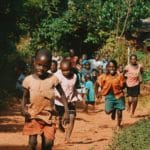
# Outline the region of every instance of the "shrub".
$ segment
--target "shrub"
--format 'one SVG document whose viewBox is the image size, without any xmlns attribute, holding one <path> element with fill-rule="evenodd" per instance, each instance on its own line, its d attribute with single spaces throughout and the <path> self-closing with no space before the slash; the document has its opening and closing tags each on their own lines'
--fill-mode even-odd
<svg viewBox="0 0 150 150">
<path fill-rule="evenodd" d="M 135 124 L 129 127 L 124 129 L 116 135 L 115 136 L 112 141 L 112 143 L 109 147 L 109 150 L 149 150 L 150 148 L 150 129 L 150 119 L 146 119 L 148 120 L 142 120 Z"/>
</svg>

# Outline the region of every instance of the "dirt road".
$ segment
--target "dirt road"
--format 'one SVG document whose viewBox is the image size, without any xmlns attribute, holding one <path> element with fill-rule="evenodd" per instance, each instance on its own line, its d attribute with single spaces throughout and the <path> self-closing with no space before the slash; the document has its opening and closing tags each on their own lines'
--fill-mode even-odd
<svg viewBox="0 0 150 150">
<path fill-rule="evenodd" d="M 54 150 L 105 150 L 111 141 L 113 134 L 115 134 L 114 130 L 116 123 L 116 121 L 112 121 L 109 116 L 106 115 L 104 111 L 104 103 L 102 103 L 97 105 L 97 112 L 95 113 L 91 112 L 87 113 L 89 114 L 83 113 L 81 109 L 78 109 L 77 118 L 76 117 L 75 127 L 73 131 L 72 137 L 72 141 L 73 143 L 69 145 L 64 144 L 64 134 L 57 130 L 55 143 L 54 148 Z M 24 123 L 24 119 L 23 118 L 20 114 L 20 105 L 16 104 L 17 105 L 12 105 L 9 110 L 1 112 L 0 119 L 0 150 L 27 150 L 27 145 L 28 141 L 27 137 L 22 135 L 22 128 Z M 136 113 L 136 118 L 130 118 L 128 112 L 124 111 L 123 123 L 123 127 L 126 127 L 134 123 L 140 119 L 144 118 L 147 114 L 147 110 L 144 111 L 140 109 L 138 109 Z M 39 139 L 38 149 L 40 149 L 40 136 Z"/>
</svg>

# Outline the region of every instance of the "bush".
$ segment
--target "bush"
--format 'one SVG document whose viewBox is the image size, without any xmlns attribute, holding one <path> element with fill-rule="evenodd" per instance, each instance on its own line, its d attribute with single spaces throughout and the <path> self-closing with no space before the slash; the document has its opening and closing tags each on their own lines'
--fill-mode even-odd
<svg viewBox="0 0 150 150">
<path fill-rule="evenodd" d="M 132 126 L 129 127 L 124 129 L 116 135 L 115 136 L 113 139 L 112 143 L 109 147 L 109 150 L 149 150 L 150 148 L 150 129 L 150 119 L 146 120 L 142 120 Z"/>
</svg>

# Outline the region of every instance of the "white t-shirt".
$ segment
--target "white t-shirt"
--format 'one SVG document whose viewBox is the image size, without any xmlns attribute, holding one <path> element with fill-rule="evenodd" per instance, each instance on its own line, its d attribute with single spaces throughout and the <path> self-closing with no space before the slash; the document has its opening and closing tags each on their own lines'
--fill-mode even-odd
<svg viewBox="0 0 150 150">
<path fill-rule="evenodd" d="M 57 77 L 62 88 L 65 93 L 66 97 L 69 103 L 70 102 L 77 101 L 78 99 L 76 95 L 74 95 L 74 90 L 77 78 L 76 74 L 73 75 L 73 78 L 69 79 L 63 76 L 62 72 L 60 71 L 62 70 L 60 70 L 56 72 L 55 75 Z M 60 106 L 64 106 L 63 105 L 60 101 L 60 100 L 55 99 L 55 104 Z M 61 97 L 56 89 L 56 96 L 61 99 Z"/>
<path fill-rule="evenodd" d="M 103 66 L 102 62 L 100 61 L 101 60 L 97 61 L 94 59 L 90 59 L 89 61 L 91 65 L 91 69 L 97 69 L 98 66 Z"/>
</svg>

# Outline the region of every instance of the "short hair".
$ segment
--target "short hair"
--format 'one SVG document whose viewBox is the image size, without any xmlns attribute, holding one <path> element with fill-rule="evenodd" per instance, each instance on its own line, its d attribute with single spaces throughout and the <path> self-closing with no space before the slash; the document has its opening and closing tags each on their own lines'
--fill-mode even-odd
<svg viewBox="0 0 150 150">
<path fill-rule="evenodd" d="M 58 64 L 56 60 L 52 60 L 51 64 L 54 63 L 57 67 Z"/>
<path fill-rule="evenodd" d="M 63 59 L 60 64 L 61 67 L 64 63 L 65 64 L 68 65 L 71 69 L 72 66 L 70 60 L 66 59 Z"/>
<path fill-rule="evenodd" d="M 117 70 L 118 65 L 116 60 L 113 59 L 109 61 L 108 64 L 109 66 L 110 62 L 111 64 L 112 62 Z"/>
<path fill-rule="evenodd" d="M 130 56 L 130 60 L 132 57 L 135 57 L 136 61 L 137 59 L 137 55 L 135 54 L 131 54 Z"/>
<path fill-rule="evenodd" d="M 51 63 L 52 59 L 52 55 L 51 54 L 48 50 L 41 49 L 37 51 L 35 55 L 35 59 L 37 59 L 41 57 L 41 56 L 45 56 L 50 63 Z"/>
</svg>

